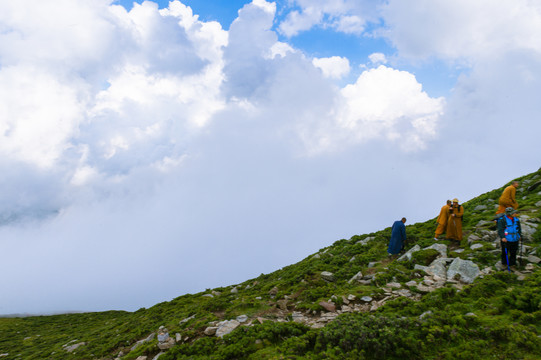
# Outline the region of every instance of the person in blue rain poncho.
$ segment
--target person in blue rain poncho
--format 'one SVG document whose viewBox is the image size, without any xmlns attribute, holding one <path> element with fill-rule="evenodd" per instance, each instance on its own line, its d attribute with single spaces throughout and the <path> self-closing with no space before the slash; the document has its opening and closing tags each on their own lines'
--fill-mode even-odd
<svg viewBox="0 0 541 360">
<path fill-rule="evenodd" d="M 406 239 L 406 230 L 405 228 L 406 218 L 402 218 L 402 219 L 393 223 L 392 228 L 391 236 L 388 248 L 389 255 L 397 255 L 404 247 Z"/>
</svg>

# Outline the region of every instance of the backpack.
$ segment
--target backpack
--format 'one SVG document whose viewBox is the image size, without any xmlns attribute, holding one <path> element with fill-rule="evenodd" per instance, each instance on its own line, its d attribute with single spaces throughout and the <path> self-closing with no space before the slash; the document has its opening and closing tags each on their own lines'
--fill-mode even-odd
<svg viewBox="0 0 541 360">
<path fill-rule="evenodd" d="M 518 232 L 518 227 L 519 219 L 514 217 L 510 219 L 506 216 L 502 216 L 499 221 L 505 221 L 505 238 L 510 242 L 515 242 L 519 240 L 520 236 Z"/>
</svg>

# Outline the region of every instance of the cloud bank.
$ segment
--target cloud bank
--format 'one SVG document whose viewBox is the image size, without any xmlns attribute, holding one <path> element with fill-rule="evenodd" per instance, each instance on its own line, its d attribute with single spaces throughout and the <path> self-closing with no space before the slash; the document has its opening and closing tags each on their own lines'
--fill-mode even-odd
<svg viewBox="0 0 541 360">
<path fill-rule="evenodd" d="M 175 0 L 164 10 L 148 0 L 128 11 L 110 1 L 25 1 L 0 4 L 0 213 L 0 250 L 7 256 L 0 266 L 0 313 L 122 309 L 134 310 L 189 292 L 235 283 L 296 261 L 342 237 L 379 230 L 403 215 L 412 221 L 427 220 L 450 194 L 465 199 L 538 167 L 538 106 L 535 95 L 541 90 L 541 60 L 537 30 L 539 7 L 528 1 L 505 2 L 492 8 L 490 18 L 469 2 L 420 4 L 406 7 L 396 0 L 375 6 L 360 1 L 294 1 L 296 7 L 277 24 L 277 4 L 260 0 L 245 5 L 227 32 L 218 22 L 203 22 L 185 5 Z M 399 62 L 381 53 L 367 58 L 364 71 L 350 84 L 340 84 L 351 71 L 347 57 L 311 58 L 279 37 L 294 36 L 315 26 L 358 36 L 381 36 L 391 41 L 398 53 L 392 58 L 415 63 L 437 58 L 466 69 L 448 98 L 430 96 L 413 73 L 399 69 Z M 494 165 L 494 151 L 520 145 L 521 156 L 502 150 L 506 170 Z M 517 26 L 503 26 L 506 13 L 514 15 L 508 20 Z M 478 34 L 465 38 L 456 28 Z M 437 16 L 442 21 L 426 22 Z"/>
</svg>

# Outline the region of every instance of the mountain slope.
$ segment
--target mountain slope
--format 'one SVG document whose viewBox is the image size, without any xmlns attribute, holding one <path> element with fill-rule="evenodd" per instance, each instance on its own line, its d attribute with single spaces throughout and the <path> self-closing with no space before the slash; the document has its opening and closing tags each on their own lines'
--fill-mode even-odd
<svg viewBox="0 0 541 360">
<path fill-rule="evenodd" d="M 435 219 L 407 226 L 408 250 L 421 249 L 411 254 L 411 260 L 390 260 L 385 252 L 391 229 L 340 240 L 297 263 L 240 284 L 187 295 L 135 312 L 109 312 L 6 319 L 0 319 L 0 359 L 138 359 L 141 355 L 151 359 L 160 354 L 159 359 L 278 359 L 282 358 L 335 359 L 418 359 L 500 358 L 537 359 L 541 351 L 541 271 L 536 263 L 541 255 L 541 170 L 519 178 L 521 185 L 517 192 L 525 237 L 524 256 L 517 274 L 498 270 L 500 251 L 493 221 L 494 209 L 503 187 L 481 195 L 465 203 L 464 239 L 460 245 L 441 240 L 434 246 Z M 454 264 L 469 265 L 477 278 L 470 286 L 465 275 L 454 277 L 449 271 Z M 235 327 L 231 333 L 220 336 Z"/>
</svg>

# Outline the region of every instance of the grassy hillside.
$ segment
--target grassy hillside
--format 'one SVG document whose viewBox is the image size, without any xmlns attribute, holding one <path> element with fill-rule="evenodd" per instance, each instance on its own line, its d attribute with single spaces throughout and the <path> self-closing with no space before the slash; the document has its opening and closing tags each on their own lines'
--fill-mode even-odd
<svg viewBox="0 0 541 360">
<path fill-rule="evenodd" d="M 145 359 L 199 359 L 509 359 L 539 359 L 541 352 L 541 271 L 536 263 L 536 255 L 541 257 L 541 201 L 541 170 L 518 179 L 521 183 L 517 193 L 523 225 L 528 234 L 524 249 L 524 258 L 518 271 L 511 273 L 496 269 L 500 254 L 494 236 L 493 217 L 498 198 L 505 186 L 481 195 L 465 203 L 464 239 L 460 245 L 438 240 L 446 250 L 446 258 L 432 248 L 414 252 L 410 261 L 390 260 L 386 252 L 390 229 L 340 240 L 297 263 L 236 285 L 183 296 L 136 312 L 109 312 L 0 319 L 0 359 Z M 473 261 L 482 272 L 471 285 L 452 279 L 442 279 L 416 265 L 429 265 L 436 258 L 448 263 L 457 258 Z M 407 226 L 407 250 L 418 244 L 422 249 L 434 244 L 435 220 Z M 240 326 L 222 338 L 213 334 L 223 321 L 237 319 Z M 171 337 L 169 349 L 158 349 L 159 326 L 164 326 Z"/>
</svg>

